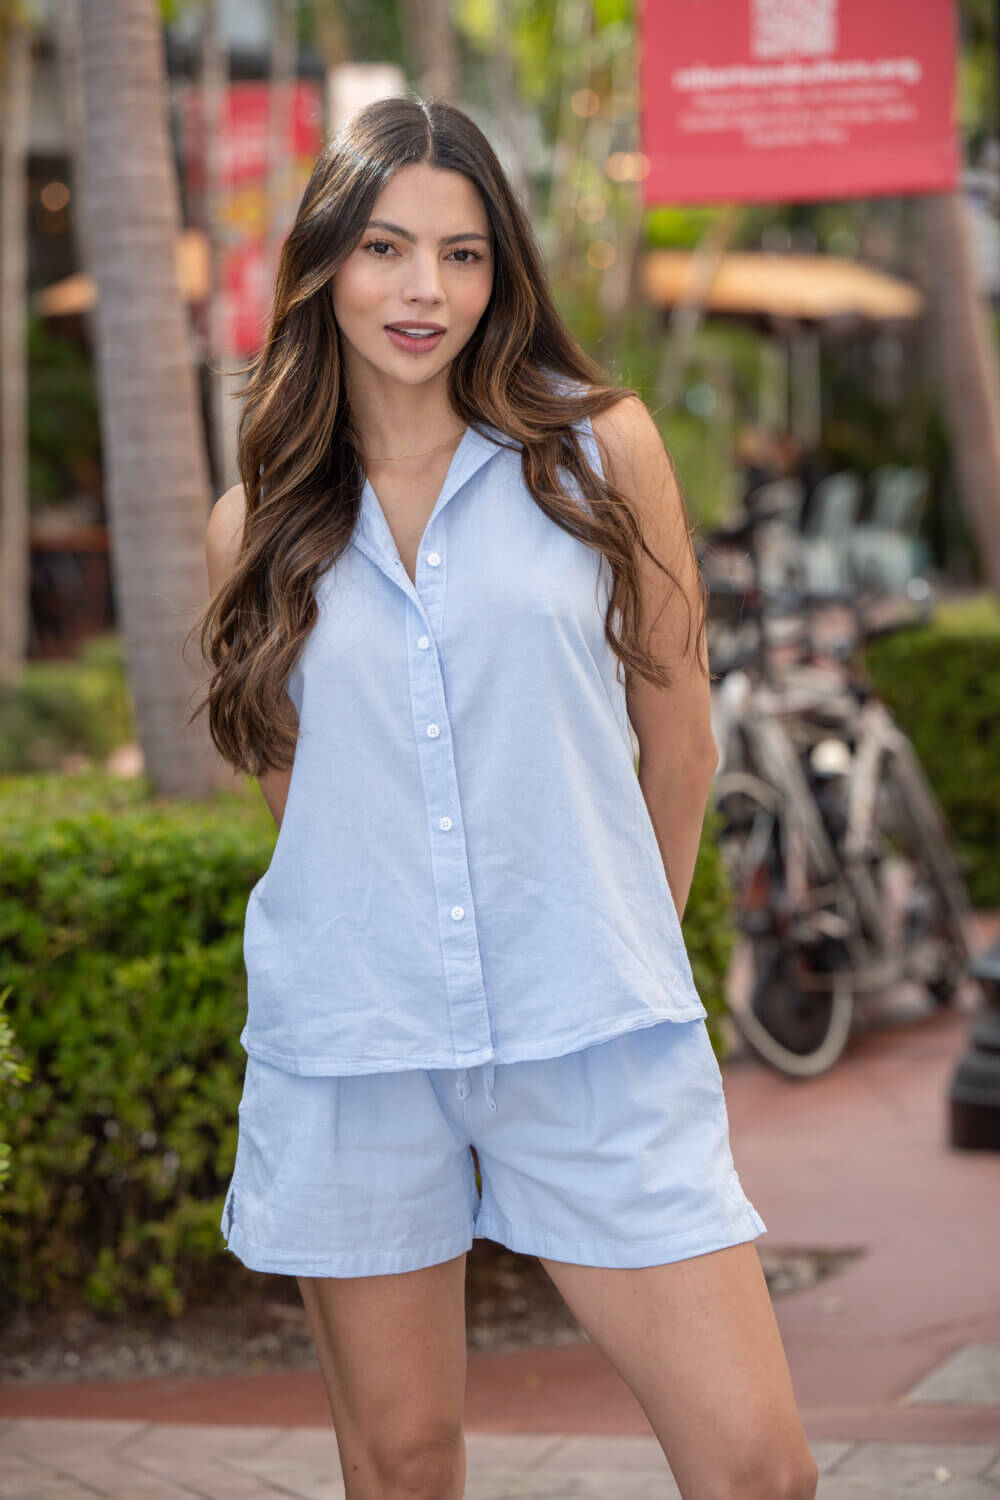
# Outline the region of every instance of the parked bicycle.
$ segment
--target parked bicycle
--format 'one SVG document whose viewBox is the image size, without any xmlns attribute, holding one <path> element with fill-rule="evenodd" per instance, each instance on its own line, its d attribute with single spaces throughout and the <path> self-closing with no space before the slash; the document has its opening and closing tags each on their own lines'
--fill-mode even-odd
<svg viewBox="0 0 1000 1500">
<path fill-rule="evenodd" d="M 947 827 L 911 745 L 875 692 L 860 662 L 860 648 L 875 636 L 925 623 L 927 600 L 896 602 L 890 613 L 878 596 L 835 590 L 807 593 L 787 585 L 774 591 L 760 588 L 760 532 L 775 516 L 750 504 L 744 523 L 711 533 L 710 545 L 748 548 L 751 579 L 716 577 L 702 559 L 717 629 L 710 641 L 711 667 L 720 680 L 712 695 L 720 764 L 713 785 L 713 802 L 723 816 L 722 851 L 733 885 L 739 926 L 749 947 L 750 977 L 745 996 L 732 1004 L 733 1019 L 755 1053 L 790 1077 L 813 1077 L 833 1066 L 847 1045 L 858 1004 L 905 980 L 920 982 L 939 1006 L 953 1002 L 969 959 L 970 907 Z M 819 625 L 836 608 L 852 620 L 851 629 L 830 641 Z"/>
</svg>

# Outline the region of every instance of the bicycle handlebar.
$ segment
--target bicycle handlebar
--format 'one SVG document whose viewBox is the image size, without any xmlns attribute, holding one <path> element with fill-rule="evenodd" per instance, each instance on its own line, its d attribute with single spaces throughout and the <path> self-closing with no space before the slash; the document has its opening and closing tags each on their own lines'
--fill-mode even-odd
<svg viewBox="0 0 1000 1500">
<path fill-rule="evenodd" d="M 835 605 L 847 607 L 853 616 L 855 632 L 853 637 L 827 643 L 826 653 L 844 661 L 848 661 L 854 650 L 870 641 L 903 631 L 924 628 L 929 618 L 925 610 L 904 614 L 898 613 L 880 620 L 872 617 L 868 596 L 863 593 L 841 589 L 803 590 L 790 587 L 767 592 L 753 585 L 746 586 L 729 580 L 709 583 L 709 597 L 739 602 L 741 607 L 737 613 L 756 622 L 759 636 L 754 642 L 714 656 L 710 663 L 713 674 L 721 677 L 734 670 L 762 663 L 761 646 L 767 618 L 798 614 L 805 616 L 803 627 L 806 640 L 797 642 L 811 652 L 809 617 L 815 609 Z M 781 645 L 794 647 L 798 640 L 786 637 Z"/>
<path fill-rule="evenodd" d="M 737 670 L 741 670 L 758 662 L 759 652 L 757 643 L 751 645 L 739 646 L 723 654 L 716 653 L 709 659 L 710 676 L 722 678 Z"/>
</svg>

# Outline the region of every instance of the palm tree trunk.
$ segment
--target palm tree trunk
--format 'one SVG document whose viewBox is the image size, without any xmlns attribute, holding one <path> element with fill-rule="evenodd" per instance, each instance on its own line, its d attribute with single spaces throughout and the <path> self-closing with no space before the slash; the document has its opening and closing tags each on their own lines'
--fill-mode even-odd
<svg viewBox="0 0 1000 1500">
<path fill-rule="evenodd" d="M 692 254 L 689 278 L 684 297 L 673 305 L 664 342 L 657 385 L 657 395 L 669 406 L 679 399 L 698 329 L 703 319 L 708 298 L 722 259 L 741 220 L 742 210 L 739 204 L 727 204 L 722 207 L 703 234 Z"/>
<path fill-rule="evenodd" d="M 58 0 L 52 9 L 57 46 L 59 80 L 66 131 L 71 197 L 70 220 L 78 268 L 89 271 L 89 258 L 86 241 L 86 226 L 83 206 L 86 202 L 86 170 L 84 116 L 80 59 L 80 0 Z"/>
<path fill-rule="evenodd" d="M 351 59 L 349 39 L 341 8 L 340 0 L 313 0 L 312 7 L 316 32 L 316 40 L 328 74 L 335 69 L 350 63 Z"/>
<path fill-rule="evenodd" d="M 268 124 L 268 201 L 269 205 L 268 264 L 269 285 L 273 286 L 276 279 L 281 246 L 294 216 L 289 185 L 293 165 L 292 134 L 293 89 L 296 77 L 297 55 L 297 0 L 272 0 L 272 16 L 270 62 L 270 102 Z"/>
<path fill-rule="evenodd" d="M 441 98 L 456 105 L 460 103 L 461 82 L 455 34 L 451 19 L 451 0 L 403 0 L 400 13 L 408 55 L 417 71 L 419 92 L 426 98 Z"/>
<path fill-rule="evenodd" d="M 958 486 L 966 516 L 977 540 L 985 577 L 992 590 L 1000 592 L 1000 374 L 995 341 L 987 306 L 978 288 L 965 205 L 958 192 L 922 196 L 920 200 L 925 285 Z"/>
<path fill-rule="evenodd" d="M 492 62 L 488 77 L 494 111 L 512 148 L 513 158 L 508 167 L 508 174 L 532 223 L 536 223 L 541 211 L 529 165 L 528 106 L 520 92 L 511 39 L 515 35 L 511 0 L 497 0 L 496 24 Z"/>
<path fill-rule="evenodd" d="M 26 262 L 27 216 L 26 167 L 30 94 L 30 37 L 26 25 L 14 18 L 0 28 L 0 77 L 4 89 L 0 98 L 0 374 L 0 681 L 15 682 L 21 677 L 28 647 L 29 594 L 29 508 L 27 478 L 27 383 L 26 326 L 27 267 Z"/>
<path fill-rule="evenodd" d="M 212 465 L 215 485 L 220 492 L 236 482 L 236 422 L 230 390 L 236 390 L 239 383 L 225 373 L 234 358 L 228 343 L 228 324 L 224 299 L 225 234 L 221 144 L 229 81 L 228 54 L 220 28 L 220 0 L 205 0 L 202 16 L 201 60 L 201 107 L 205 178 L 204 220 L 209 243 L 210 281 L 207 314 L 207 372 L 211 426 Z"/>
<path fill-rule="evenodd" d="M 210 499 L 203 431 L 199 416 L 190 336 L 177 278 L 175 250 L 179 221 L 177 184 L 169 145 L 161 31 L 153 0 L 88 0 L 80 39 L 88 161 L 88 240 L 97 292 L 97 361 L 116 605 L 135 704 L 138 734 L 148 775 L 160 793 L 197 797 L 233 778 L 209 742 L 206 715 L 186 724 L 205 671 L 194 640 L 184 654 L 184 642 L 207 598 L 204 534 Z"/>
</svg>

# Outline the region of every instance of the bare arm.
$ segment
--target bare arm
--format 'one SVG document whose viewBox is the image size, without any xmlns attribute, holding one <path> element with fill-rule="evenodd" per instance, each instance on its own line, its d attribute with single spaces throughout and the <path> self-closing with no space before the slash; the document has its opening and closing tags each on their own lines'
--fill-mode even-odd
<svg viewBox="0 0 1000 1500">
<path fill-rule="evenodd" d="M 644 646 L 671 672 L 672 685 L 663 688 L 631 673 L 627 693 L 628 714 L 639 744 L 639 782 L 653 825 L 678 915 L 683 917 L 694 872 L 718 751 L 711 728 L 709 680 L 703 645 L 684 651 L 690 621 L 681 588 L 690 602 L 692 631 L 697 622 L 698 568 L 673 468 L 653 420 L 643 403 L 632 396 L 593 420 L 607 475 L 633 502 L 648 546 L 680 582 L 680 590 L 644 553 L 640 553 L 640 637 Z"/>
<path fill-rule="evenodd" d="M 230 575 L 239 554 L 245 510 L 245 497 L 242 485 L 237 484 L 222 495 L 212 508 L 207 526 L 205 543 L 210 592 L 214 595 Z M 288 793 L 291 771 L 290 767 L 284 770 L 272 768 L 261 774 L 258 780 L 263 795 L 276 824 L 280 828 Z"/>
</svg>

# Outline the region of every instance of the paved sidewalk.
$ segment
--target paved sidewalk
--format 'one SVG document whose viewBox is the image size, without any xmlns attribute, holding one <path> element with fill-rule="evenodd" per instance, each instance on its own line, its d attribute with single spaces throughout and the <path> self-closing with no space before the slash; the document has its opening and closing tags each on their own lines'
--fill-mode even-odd
<svg viewBox="0 0 1000 1500">
<path fill-rule="evenodd" d="M 862 1035 L 830 1075 L 803 1083 L 788 1080 L 751 1061 L 727 1063 L 724 1080 L 735 1159 L 743 1183 L 769 1228 L 759 1247 L 861 1250 L 848 1267 L 804 1290 L 777 1296 L 774 1305 L 809 1439 L 1000 1443 L 1000 1153 L 955 1151 L 947 1143 L 947 1087 L 968 1032 L 968 1015 L 945 1013 Z M 233 1377 L 186 1377 L 45 1386 L 16 1385 L 0 1389 L 0 1418 L 42 1417 L 322 1427 L 330 1418 L 318 1370 Z M 466 1417 L 469 1432 L 650 1436 L 650 1426 L 632 1394 L 594 1345 L 583 1343 L 469 1355 Z"/>
<path fill-rule="evenodd" d="M 919 1016 L 899 997 L 896 1025 L 881 1025 L 856 1038 L 841 1063 L 824 1078 L 794 1083 L 742 1055 L 726 1063 L 725 1084 L 734 1156 L 744 1187 L 768 1224 L 760 1249 L 854 1249 L 860 1252 L 848 1267 L 804 1290 L 776 1297 L 775 1308 L 803 1421 L 822 1475 L 818 1500 L 901 1500 L 933 1494 L 952 1500 L 991 1500 L 1000 1495 L 1000 1153 L 954 1151 L 948 1143 L 948 1086 L 969 1031 L 968 1012 Z M 180 1500 L 261 1500 L 274 1495 L 330 1500 L 342 1495 L 336 1446 L 318 1370 L 259 1375 L 9 1387 L 0 1391 L 0 1468 L 0 1500 Z M 470 1356 L 467 1388 L 468 1500 L 498 1500 L 502 1497 L 677 1496 L 664 1458 L 634 1397 L 599 1351 L 587 1342 Z"/>
<path fill-rule="evenodd" d="M 0 1434 L 0 1495 L 6 1500 L 94 1500 L 95 1495 L 121 1500 L 275 1500 L 339 1500 L 344 1494 L 335 1440 L 328 1430 L 255 1427 L 168 1426 L 145 1423 L 85 1423 L 27 1420 L 9 1424 Z M 604 1500 L 667 1500 L 680 1496 L 658 1444 L 651 1437 L 497 1436 L 469 1434 L 466 1500 L 506 1500 L 510 1497 L 600 1497 Z M 996 1500 L 1000 1492 L 1000 1445 L 916 1445 L 817 1441 L 811 1446 L 821 1473 L 817 1500 L 892 1500 L 933 1495 L 954 1500 Z"/>
</svg>

